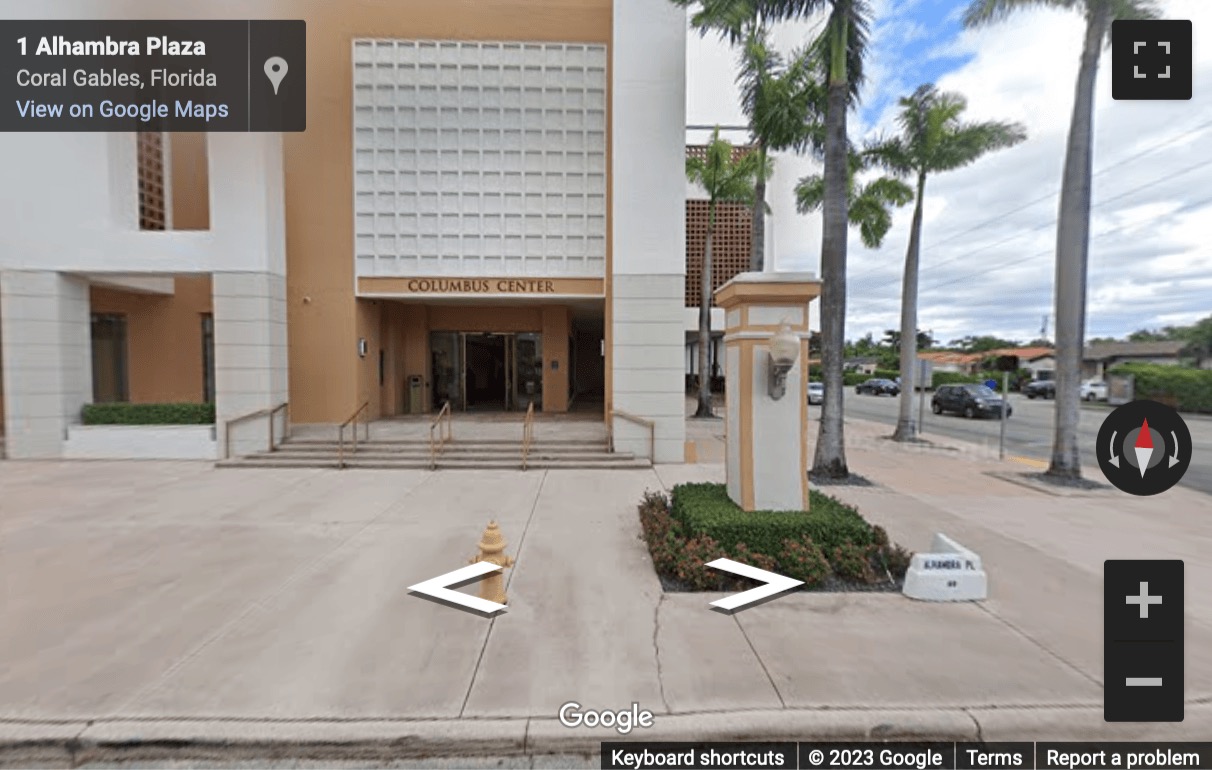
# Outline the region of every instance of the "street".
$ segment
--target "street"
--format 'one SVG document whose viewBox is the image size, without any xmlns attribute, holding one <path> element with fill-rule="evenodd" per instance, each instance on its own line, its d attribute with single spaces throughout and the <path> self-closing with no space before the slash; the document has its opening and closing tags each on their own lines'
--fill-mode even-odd
<svg viewBox="0 0 1212 770">
<path fill-rule="evenodd" d="M 1054 400 L 1030 400 L 1018 394 L 1011 394 L 1010 401 L 1013 411 L 1006 430 L 1006 455 L 1045 463 L 1049 460 L 1052 441 Z M 953 414 L 934 415 L 930 408 L 930 394 L 927 392 L 922 425 L 923 438 L 930 439 L 932 435 L 949 437 L 976 444 L 995 454 L 998 448 L 999 434 L 999 421 L 995 419 L 969 420 Z M 1199 415 L 1182 415 L 1193 437 L 1193 460 L 1180 485 L 1212 495 L 1212 419 Z M 1105 405 L 1083 406 L 1079 431 L 1084 475 L 1088 478 L 1103 481 L 1095 455 L 1096 436 L 1102 421 L 1110 411 Z M 899 399 L 886 396 L 856 395 L 850 387 L 845 396 L 846 415 L 881 422 L 893 427 L 896 421 Z"/>
</svg>

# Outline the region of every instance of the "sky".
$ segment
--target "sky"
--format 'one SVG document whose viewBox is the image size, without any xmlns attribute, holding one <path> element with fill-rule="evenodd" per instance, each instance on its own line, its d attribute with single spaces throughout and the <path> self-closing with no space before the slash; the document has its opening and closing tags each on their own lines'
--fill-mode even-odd
<svg viewBox="0 0 1212 770">
<path fill-rule="evenodd" d="M 918 325 L 943 343 L 968 335 L 989 334 L 1025 342 L 1052 333 L 1056 217 L 1062 166 L 1085 22 L 1077 12 L 1045 8 L 1029 9 L 991 27 L 966 31 L 959 22 L 968 0 L 872 0 L 875 10 L 863 100 L 851 117 L 850 132 L 855 140 L 895 132 L 899 98 L 930 82 L 969 99 L 965 119 L 1018 121 L 1029 137 L 1019 146 L 993 153 L 965 168 L 929 178 L 925 195 Z M 1111 99 L 1110 49 L 1101 58 L 1096 93 L 1094 170 L 1086 337 L 1123 337 L 1136 329 L 1188 324 L 1212 314 L 1212 3 L 1205 0 L 1161 0 L 1163 17 L 1193 21 L 1195 71 L 1192 101 L 1115 101 Z M 893 227 L 880 250 L 867 250 L 852 229 L 849 246 L 847 339 L 899 327 L 901 281 L 913 207 L 908 206 L 895 212 Z M 687 29 L 687 124 L 744 125 L 734 81 L 736 55 L 725 43 Z M 776 269 L 820 272 L 820 213 L 799 215 L 792 200 L 796 180 L 820 169 L 811 158 L 781 156 L 769 189 Z M 785 53 L 807 40 L 820 22 L 779 25 L 774 38 Z M 747 138 L 741 130 L 724 135 L 738 144 Z M 688 140 L 702 143 L 704 132 L 688 132 Z"/>
</svg>

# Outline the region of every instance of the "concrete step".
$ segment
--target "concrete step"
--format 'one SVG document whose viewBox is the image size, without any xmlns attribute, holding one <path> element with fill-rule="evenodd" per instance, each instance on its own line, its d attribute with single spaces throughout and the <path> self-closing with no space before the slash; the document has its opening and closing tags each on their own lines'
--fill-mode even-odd
<svg viewBox="0 0 1212 770">
<path fill-rule="evenodd" d="M 275 453 L 247 457 L 219 462 L 216 466 L 224 468 L 337 468 L 336 457 L 277 457 Z M 599 459 L 578 460 L 562 459 L 540 459 L 531 461 L 528 465 L 529 470 L 558 469 L 639 469 L 650 468 L 651 464 L 646 460 L 616 455 L 605 455 Z M 471 460 L 446 457 L 438 460 L 438 470 L 521 470 L 520 458 L 505 460 Z M 370 459 L 359 457 L 346 459 L 346 468 L 369 469 L 430 469 L 429 461 L 408 460 Z"/>
<path fill-rule="evenodd" d="M 430 450 L 429 442 L 371 442 L 359 441 L 357 445 L 358 451 L 397 452 L 423 452 L 427 454 Z M 536 441 L 531 444 L 532 451 L 550 451 L 554 452 L 571 451 L 605 452 L 607 448 L 605 441 L 592 441 L 569 443 L 560 443 Z M 506 442 L 448 442 L 445 446 L 445 451 L 521 451 L 521 440 Z M 301 443 L 293 441 L 288 441 L 278 446 L 280 450 L 317 453 L 336 453 L 339 446 L 337 442 L 313 442 Z M 350 451 L 353 442 L 345 442 L 344 447 L 345 451 Z"/>
<path fill-rule="evenodd" d="M 366 460 L 407 461 L 411 460 L 430 462 L 429 450 L 413 450 L 385 451 L 374 449 L 364 449 L 360 446 L 356 453 L 347 449 L 344 455 L 346 459 L 357 458 Z M 612 454 L 600 449 L 587 451 L 553 450 L 532 450 L 529 454 L 530 460 L 543 459 L 592 460 L 613 458 L 632 459 L 633 455 L 629 453 Z M 449 448 L 439 456 L 450 459 L 471 460 L 484 460 L 521 461 L 521 451 L 517 448 L 499 451 L 466 449 L 455 450 Z M 284 446 L 271 454 L 254 455 L 303 460 L 318 459 L 336 460 L 338 452 L 300 451 Z"/>
<path fill-rule="evenodd" d="M 521 447 L 521 435 L 515 438 L 489 439 L 485 438 L 467 439 L 455 439 L 447 442 L 447 446 L 476 447 Z M 410 439 L 373 439 L 369 441 L 358 439 L 358 446 L 367 446 L 405 448 L 414 447 L 428 449 L 430 440 L 426 437 Z M 559 439 L 535 438 L 531 446 L 569 447 L 605 447 L 606 439 Z M 334 439 L 308 438 L 289 438 L 281 446 L 290 447 L 326 449 L 336 450 L 340 442 Z M 353 442 L 347 437 L 344 443 L 347 448 Z"/>
</svg>

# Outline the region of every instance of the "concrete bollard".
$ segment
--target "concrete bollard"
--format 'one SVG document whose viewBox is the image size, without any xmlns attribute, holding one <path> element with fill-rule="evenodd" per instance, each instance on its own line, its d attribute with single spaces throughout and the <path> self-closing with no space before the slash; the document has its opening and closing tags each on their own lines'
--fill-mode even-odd
<svg viewBox="0 0 1212 770">
<path fill-rule="evenodd" d="M 979 555 L 942 533 L 937 533 L 932 544 L 931 552 L 914 554 L 905 578 L 903 593 L 908 598 L 926 601 L 980 601 L 987 598 L 987 578 Z"/>
<path fill-rule="evenodd" d="M 470 563 L 487 562 L 498 565 L 503 569 L 514 566 L 514 559 L 503 553 L 506 543 L 495 521 L 490 521 L 478 544 L 479 554 L 471 559 Z M 483 578 L 480 584 L 480 598 L 501 604 L 507 604 L 503 571 L 496 571 Z"/>
</svg>

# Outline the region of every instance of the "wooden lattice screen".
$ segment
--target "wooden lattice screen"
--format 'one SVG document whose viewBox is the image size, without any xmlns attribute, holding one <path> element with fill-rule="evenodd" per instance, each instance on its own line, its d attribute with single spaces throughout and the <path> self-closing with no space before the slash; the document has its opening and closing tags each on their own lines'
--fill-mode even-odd
<svg viewBox="0 0 1212 770">
<path fill-rule="evenodd" d="M 713 242 L 712 288 L 713 292 L 736 275 L 747 270 L 750 262 L 752 231 L 752 213 L 748 206 L 735 203 L 717 203 L 716 227 Z M 687 275 L 685 301 L 686 307 L 699 307 L 699 301 L 702 263 L 708 220 L 708 200 L 691 199 L 686 202 L 686 257 Z M 706 145 L 688 145 L 686 149 L 687 157 L 704 158 L 706 153 Z M 747 145 L 733 146 L 733 159 L 739 158 L 754 148 Z"/>
<path fill-rule="evenodd" d="M 166 211 L 166 189 L 163 136 L 160 132 L 142 132 L 137 134 L 138 140 L 137 159 L 138 163 L 139 211 L 140 230 L 165 230 L 167 222 Z"/>
<path fill-rule="evenodd" d="M 713 238 L 712 261 L 712 288 L 713 292 L 736 275 L 747 270 L 750 262 L 752 231 L 752 212 L 747 205 L 736 203 L 717 204 L 715 232 Z M 685 300 L 687 307 L 698 307 L 703 257 L 708 221 L 708 200 L 687 200 L 686 205 L 686 259 L 687 275 Z"/>
</svg>

